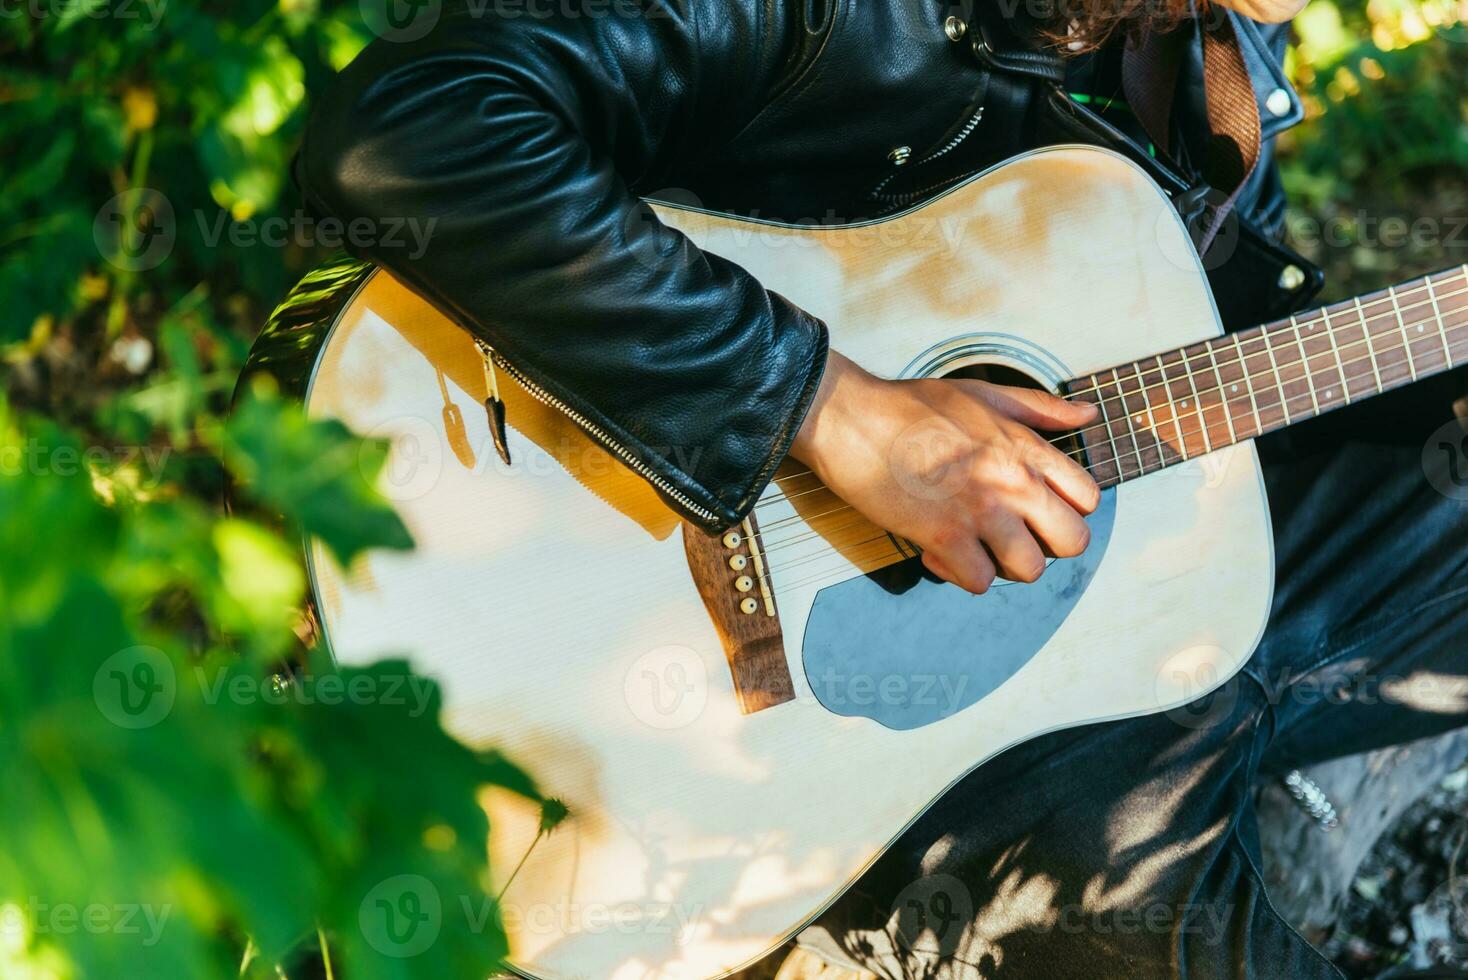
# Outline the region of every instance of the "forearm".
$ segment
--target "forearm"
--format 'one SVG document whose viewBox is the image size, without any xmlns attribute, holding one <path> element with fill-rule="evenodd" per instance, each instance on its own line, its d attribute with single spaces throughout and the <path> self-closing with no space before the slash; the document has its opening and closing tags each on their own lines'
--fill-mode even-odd
<svg viewBox="0 0 1468 980">
<path fill-rule="evenodd" d="M 419 256 L 378 246 L 365 251 L 586 419 L 695 503 L 684 515 L 711 529 L 734 522 L 746 513 L 790 444 L 818 385 L 826 354 L 824 326 L 719 256 L 703 253 L 681 234 L 664 226 L 629 189 L 627 174 L 665 165 L 659 136 L 697 102 L 694 75 L 670 95 L 656 63 L 619 62 L 624 87 L 600 87 L 575 60 L 576 47 L 476 24 L 477 35 L 451 34 L 445 43 L 371 47 L 316 113 L 302 153 L 301 180 L 316 206 L 347 221 L 413 220 L 433 230 Z M 659 51 L 675 53 L 682 40 L 661 41 Z M 657 106 L 643 106 L 639 96 L 656 90 Z"/>
</svg>

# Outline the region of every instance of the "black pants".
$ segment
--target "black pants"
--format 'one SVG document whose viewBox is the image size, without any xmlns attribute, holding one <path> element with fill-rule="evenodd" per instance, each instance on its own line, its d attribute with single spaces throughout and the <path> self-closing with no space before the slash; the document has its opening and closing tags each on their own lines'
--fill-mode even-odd
<svg viewBox="0 0 1468 980">
<path fill-rule="evenodd" d="M 1458 442 L 1432 435 L 1451 420 L 1451 393 L 1468 389 L 1463 378 L 1451 376 L 1361 404 L 1260 441 L 1275 532 L 1277 579 L 1270 623 L 1260 646 L 1240 675 L 1201 702 L 1171 713 L 1062 731 L 1014 748 L 980 767 L 920 820 L 801 941 L 848 958 L 883 977 L 1048 980 L 1119 978 L 1327 978 L 1341 975 L 1275 913 L 1263 888 L 1252 791 L 1257 776 L 1439 733 L 1468 723 L 1468 463 Z"/>
</svg>

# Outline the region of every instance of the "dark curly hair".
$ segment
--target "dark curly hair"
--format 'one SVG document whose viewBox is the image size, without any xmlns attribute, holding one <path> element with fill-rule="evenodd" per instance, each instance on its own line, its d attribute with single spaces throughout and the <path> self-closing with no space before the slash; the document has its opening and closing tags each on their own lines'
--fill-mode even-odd
<svg viewBox="0 0 1468 980">
<path fill-rule="evenodd" d="M 1000 3 L 1024 3 L 1039 27 L 1042 38 L 1063 53 L 1078 54 L 1096 50 L 1119 32 L 1135 36 L 1172 31 L 1190 17 L 1206 15 L 1209 11 L 1208 0 L 994 0 Z"/>
</svg>

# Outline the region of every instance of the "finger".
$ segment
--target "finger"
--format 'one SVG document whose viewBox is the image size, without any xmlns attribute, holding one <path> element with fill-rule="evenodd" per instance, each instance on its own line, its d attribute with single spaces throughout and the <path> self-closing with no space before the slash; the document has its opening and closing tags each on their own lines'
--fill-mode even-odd
<svg viewBox="0 0 1468 980">
<path fill-rule="evenodd" d="M 1100 502 L 1100 490 L 1093 476 L 1072 457 L 1061 451 L 1042 437 L 1036 436 L 1031 442 L 1025 463 L 1031 470 L 1042 477 L 1051 490 L 1074 509 L 1082 514 L 1088 514 L 1094 511 Z"/>
<path fill-rule="evenodd" d="M 1071 504 L 1048 489 L 1043 489 L 1038 493 L 1031 495 L 1027 502 L 1026 523 L 1033 535 L 1049 555 L 1060 558 L 1074 557 L 1081 554 L 1090 542 L 1090 528 Z"/>
<path fill-rule="evenodd" d="M 955 558 L 950 557 L 946 560 L 931 550 L 924 550 L 922 557 L 923 563 L 932 573 L 941 579 L 974 594 L 982 594 L 987 591 L 996 575 L 995 566 L 978 542 L 973 540 L 972 547 Z"/>
<path fill-rule="evenodd" d="M 1011 513 L 1007 513 L 980 527 L 980 539 L 994 556 L 1001 575 L 1013 581 L 1031 583 L 1037 580 L 1045 569 L 1045 556 L 1033 533 L 1023 519 Z"/>
<path fill-rule="evenodd" d="M 997 411 L 1030 428 L 1044 430 L 1063 430 L 1082 426 L 1096 419 L 1097 411 L 1095 404 L 1077 401 L 1069 401 L 1042 390 L 990 384 L 970 381 L 976 394 Z"/>
<path fill-rule="evenodd" d="M 941 580 L 957 585 L 953 574 L 941 560 L 937 558 L 935 553 L 931 551 L 924 551 L 921 556 L 923 565 L 934 575 Z"/>
</svg>

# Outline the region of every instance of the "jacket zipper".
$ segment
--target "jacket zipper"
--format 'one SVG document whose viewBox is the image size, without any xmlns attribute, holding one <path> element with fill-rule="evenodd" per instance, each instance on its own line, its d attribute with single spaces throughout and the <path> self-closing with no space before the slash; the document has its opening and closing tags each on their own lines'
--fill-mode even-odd
<svg viewBox="0 0 1468 980">
<path fill-rule="evenodd" d="M 983 118 L 985 107 L 981 105 L 970 116 L 960 130 L 941 147 L 911 163 L 910 168 L 919 168 L 945 155 L 961 145 L 976 128 Z M 931 188 L 926 188 L 921 191 L 900 195 L 886 194 L 886 187 L 902 173 L 894 172 L 881 180 L 875 188 L 870 192 L 873 197 L 899 198 L 909 196 L 921 195 Z M 946 182 L 939 182 L 931 187 L 940 187 Z"/>
<path fill-rule="evenodd" d="M 498 409 L 490 408 L 491 432 L 495 433 L 496 445 L 502 457 L 508 462 L 508 450 L 502 447 L 504 419 L 503 403 L 499 399 L 495 368 L 502 370 L 536 400 L 562 413 L 636 473 L 688 511 L 703 520 L 712 523 L 718 519 L 714 512 L 698 504 L 613 438 L 603 429 L 534 382 L 502 356 L 494 347 L 475 337 L 475 343 L 484 360 L 489 397 L 486 404 L 498 403 Z"/>
<path fill-rule="evenodd" d="M 967 121 L 961 130 L 949 142 L 939 149 L 918 161 L 918 165 L 926 164 L 950 152 L 963 142 L 973 131 L 982 119 L 984 114 L 984 106 L 980 105 Z"/>
</svg>

